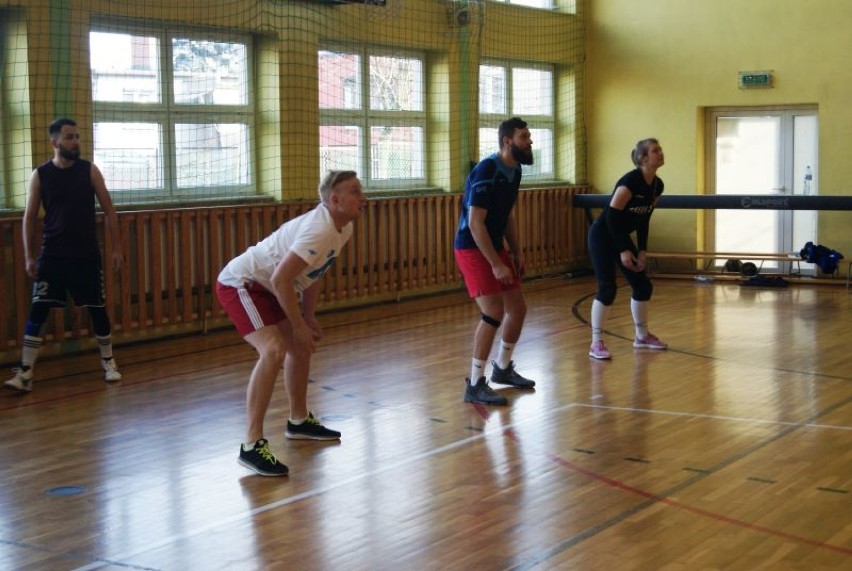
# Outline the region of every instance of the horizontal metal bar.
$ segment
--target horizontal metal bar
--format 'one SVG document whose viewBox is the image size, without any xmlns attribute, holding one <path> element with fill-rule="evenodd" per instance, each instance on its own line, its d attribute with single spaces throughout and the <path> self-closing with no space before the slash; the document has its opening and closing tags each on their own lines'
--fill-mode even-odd
<svg viewBox="0 0 852 571">
<path fill-rule="evenodd" d="M 768 195 L 664 195 L 659 198 L 656 208 L 679 209 L 736 209 L 769 210 L 852 210 L 852 196 L 790 196 Z M 602 208 L 608 204 L 611 198 L 609 194 L 578 194 L 573 196 L 572 203 L 573 207 L 592 208 Z"/>
</svg>

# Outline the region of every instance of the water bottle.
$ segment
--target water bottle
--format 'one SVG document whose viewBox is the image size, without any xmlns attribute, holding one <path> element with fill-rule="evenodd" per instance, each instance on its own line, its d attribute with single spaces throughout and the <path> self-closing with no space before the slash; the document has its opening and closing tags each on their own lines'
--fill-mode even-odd
<svg viewBox="0 0 852 571">
<path fill-rule="evenodd" d="M 804 178 L 803 189 L 803 193 L 805 196 L 809 196 L 812 194 L 813 174 L 810 166 L 806 166 Z"/>
</svg>

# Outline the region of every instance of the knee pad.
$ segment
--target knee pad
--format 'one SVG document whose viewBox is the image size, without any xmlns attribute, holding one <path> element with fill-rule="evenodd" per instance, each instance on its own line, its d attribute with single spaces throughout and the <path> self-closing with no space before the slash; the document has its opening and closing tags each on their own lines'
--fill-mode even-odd
<svg viewBox="0 0 852 571">
<path fill-rule="evenodd" d="M 104 337 L 111 334 L 111 325 L 106 310 L 103 306 L 89 306 L 89 311 L 94 331 L 97 336 Z"/>
<path fill-rule="evenodd" d="M 499 328 L 501 324 L 501 320 L 495 319 L 489 316 L 484 313 L 481 313 L 481 317 L 482 321 L 489 325 L 493 326 L 495 328 Z"/>
<path fill-rule="evenodd" d="M 653 290 L 653 286 L 651 282 L 646 278 L 641 282 L 636 285 L 633 290 L 632 298 L 637 301 L 647 301 L 651 298 Z"/>
<path fill-rule="evenodd" d="M 596 299 L 606 306 L 612 305 L 616 296 L 616 283 L 606 283 L 604 284 L 599 284 Z"/>
</svg>

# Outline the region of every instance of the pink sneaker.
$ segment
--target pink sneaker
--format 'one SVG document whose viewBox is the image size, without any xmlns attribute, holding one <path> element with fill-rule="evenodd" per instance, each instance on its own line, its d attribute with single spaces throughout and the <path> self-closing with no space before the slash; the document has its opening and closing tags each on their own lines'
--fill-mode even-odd
<svg viewBox="0 0 852 571">
<path fill-rule="evenodd" d="M 668 345 L 660 340 L 659 338 L 649 332 L 644 339 L 636 338 L 633 344 L 634 348 L 643 348 L 657 350 L 663 350 L 667 349 Z"/>
<path fill-rule="evenodd" d="M 605 346 L 603 340 L 596 342 L 592 344 L 589 350 L 589 356 L 600 360 L 604 360 L 611 359 L 611 354 Z"/>
</svg>

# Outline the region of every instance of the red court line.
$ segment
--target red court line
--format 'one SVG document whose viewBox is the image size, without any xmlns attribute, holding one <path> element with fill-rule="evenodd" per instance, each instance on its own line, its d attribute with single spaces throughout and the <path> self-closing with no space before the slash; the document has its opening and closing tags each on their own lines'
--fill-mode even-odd
<svg viewBox="0 0 852 571">
<path fill-rule="evenodd" d="M 581 467 L 561 457 L 554 455 L 548 455 L 552 461 L 573 471 L 580 473 L 605 484 L 670 506 L 684 510 L 721 522 L 785 539 L 852 556 L 852 549 L 839 546 L 811 539 L 742 520 L 686 504 L 670 498 L 656 495 L 650 492 L 636 488 L 603 475 Z M 516 435 L 511 437 L 520 443 Z"/>
<path fill-rule="evenodd" d="M 555 463 L 572 471 L 579 473 L 608 486 L 622 490 L 672 507 L 691 512 L 709 519 L 788 540 L 847 555 L 852 555 L 852 549 L 800 536 L 728 516 L 687 504 L 634 487 L 600 473 L 582 467 L 556 454 L 546 453 L 547 457 Z M 473 406 L 486 421 L 491 412 L 483 405 L 476 404 Z M 520 444 L 524 444 L 513 428 L 509 428 L 506 432 L 507 436 Z"/>
</svg>

